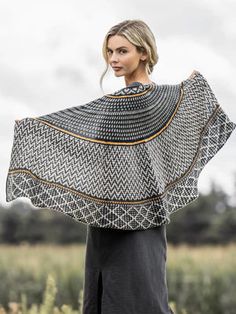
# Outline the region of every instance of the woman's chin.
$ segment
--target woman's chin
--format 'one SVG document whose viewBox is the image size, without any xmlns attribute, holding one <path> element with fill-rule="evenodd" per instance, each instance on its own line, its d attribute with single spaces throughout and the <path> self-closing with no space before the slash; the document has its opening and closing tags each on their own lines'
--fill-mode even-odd
<svg viewBox="0 0 236 314">
<path fill-rule="evenodd" d="M 117 77 L 123 76 L 125 74 L 121 73 L 114 72 L 114 75 Z"/>
</svg>

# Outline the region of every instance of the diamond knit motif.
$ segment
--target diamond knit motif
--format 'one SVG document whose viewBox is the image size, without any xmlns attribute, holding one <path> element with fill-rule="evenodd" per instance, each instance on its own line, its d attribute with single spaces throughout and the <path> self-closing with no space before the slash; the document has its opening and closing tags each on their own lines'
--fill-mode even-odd
<svg viewBox="0 0 236 314">
<path fill-rule="evenodd" d="M 34 206 L 59 211 L 82 223 L 99 227 L 129 230 L 147 229 L 170 222 L 170 214 L 195 200 L 199 194 L 197 185 L 199 176 L 203 168 L 226 142 L 236 126 L 222 109 L 208 83 L 201 73 L 197 72 L 195 76 L 175 85 L 139 84 L 129 86 L 80 106 L 76 106 L 35 118 L 25 118 L 15 122 L 14 138 L 9 169 L 6 182 L 6 198 L 8 202 L 19 197 L 28 197 Z"/>
</svg>

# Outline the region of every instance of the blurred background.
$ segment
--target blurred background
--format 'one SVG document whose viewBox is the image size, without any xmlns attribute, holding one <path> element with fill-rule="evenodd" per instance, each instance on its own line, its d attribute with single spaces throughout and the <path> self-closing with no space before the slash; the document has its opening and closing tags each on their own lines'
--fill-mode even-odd
<svg viewBox="0 0 236 314">
<path fill-rule="evenodd" d="M 0 303 L 6 309 L 27 300 L 28 306 L 42 302 L 46 279 L 49 274 L 54 274 L 58 288 L 54 303 L 59 306 L 65 303 L 79 309 L 78 293 L 82 288 L 86 226 L 76 222 L 60 213 L 42 209 L 36 211 L 27 199 L 22 198 L 9 203 L 5 202 L 5 185 L 12 147 L 14 120 L 29 117 L 35 117 L 77 105 L 81 105 L 103 95 L 99 85 L 99 78 L 105 68 L 105 62 L 102 56 L 102 45 L 105 34 L 114 25 L 126 19 L 142 19 L 149 25 L 156 38 L 159 60 L 151 76 L 152 80 L 159 84 L 177 84 L 189 77 L 194 69 L 202 73 L 210 85 L 222 107 L 232 121 L 236 122 L 235 90 L 236 64 L 235 58 L 236 46 L 236 4 L 235 0 L 169 1 L 150 0 L 146 1 L 114 1 L 102 0 L 98 1 L 52 0 L 31 1 L 27 0 L 0 0 L 0 169 Z M 236 246 L 236 132 L 234 132 L 225 145 L 207 165 L 201 173 L 198 184 L 200 196 L 196 201 L 172 215 L 172 221 L 167 227 L 167 234 L 169 245 L 168 272 L 169 298 L 176 313 L 234 314 L 236 305 L 234 295 L 236 284 L 235 266 Z M 109 93 L 124 86 L 123 78 L 116 78 L 110 69 L 104 80 L 104 93 Z"/>
</svg>

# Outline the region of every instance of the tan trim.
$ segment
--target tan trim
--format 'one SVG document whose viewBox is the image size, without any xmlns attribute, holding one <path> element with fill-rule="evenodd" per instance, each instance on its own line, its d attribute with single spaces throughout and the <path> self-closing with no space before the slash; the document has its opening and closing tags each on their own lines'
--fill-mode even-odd
<svg viewBox="0 0 236 314">
<path fill-rule="evenodd" d="M 83 198 L 94 201 L 100 203 L 105 203 L 124 204 L 139 204 L 147 202 L 150 202 L 150 199 L 146 200 L 138 201 L 115 201 L 103 200 L 95 197 L 89 196 L 83 193 L 76 191 L 75 189 L 69 188 L 57 183 L 51 182 L 48 181 L 40 178 L 34 174 L 29 170 L 23 169 L 13 169 L 15 170 L 10 170 L 9 169 L 8 174 L 21 173 L 25 173 L 29 175 L 36 180 L 46 184 L 60 188 L 64 190 L 66 190 L 82 197 Z"/>
<path fill-rule="evenodd" d="M 50 127 L 58 130 L 62 132 L 73 136 L 77 138 L 78 138 L 92 142 L 99 143 L 107 145 L 117 145 L 130 146 L 138 144 L 147 142 L 151 140 L 161 134 L 169 125 L 177 112 L 180 105 L 182 101 L 184 93 L 183 88 L 183 83 L 181 83 L 180 96 L 177 103 L 175 110 L 165 126 L 156 133 L 153 135 L 145 139 L 135 141 L 131 142 L 115 142 L 109 141 L 97 140 L 81 136 L 69 131 L 65 130 L 50 123 L 40 119 L 41 118 L 31 118 L 49 126 Z"/>
<path fill-rule="evenodd" d="M 187 176 L 191 171 L 197 160 L 199 155 L 201 146 L 200 145 L 206 129 L 207 129 L 212 120 L 214 119 L 217 114 L 221 109 L 219 105 L 220 104 L 218 104 L 213 112 L 209 118 L 206 124 L 202 130 L 200 136 L 198 144 L 198 148 L 195 156 L 188 170 L 181 176 L 179 178 L 168 184 L 166 190 L 161 194 L 165 194 L 168 188 L 174 185 L 183 178 Z"/>
<path fill-rule="evenodd" d="M 149 203 L 162 198 L 168 191 L 170 188 L 178 182 L 185 178 L 191 171 L 195 164 L 199 155 L 201 146 L 200 144 L 202 140 L 202 138 L 206 130 L 211 122 L 215 117 L 220 109 L 221 109 L 219 105 L 217 105 L 217 107 L 209 118 L 205 126 L 202 130 L 200 136 L 198 147 L 196 154 L 190 166 L 186 172 L 181 176 L 172 182 L 167 185 L 166 188 L 163 193 L 151 198 L 137 201 L 116 201 L 100 199 L 95 197 L 89 196 L 83 193 L 79 192 L 74 189 L 66 187 L 62 185 L 44 180 L 33 174 L 30 170 L 20 169 L 13 169 L 8 171 L 9 174 L 20 173 L 26 173 L 28 174 L 35 179 L 49 185 L 55 186 L 68 191 L 72 193 L 80 196 L 85 199 L 92 200 L 92 201 L 105 204 L 105 203 L 110 204 L 108 203 L 115 204 L 138 204 Z"/>
</svg>

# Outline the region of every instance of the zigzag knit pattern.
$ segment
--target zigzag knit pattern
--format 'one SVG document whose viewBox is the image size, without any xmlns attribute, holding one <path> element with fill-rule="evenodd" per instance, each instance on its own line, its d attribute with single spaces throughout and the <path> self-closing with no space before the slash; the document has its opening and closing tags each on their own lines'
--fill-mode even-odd
<svg viewBox="0 0 236 314">
<path fill-rule="evenodd" d="M 25 118 L 15 122 L 14 139 L 6 185 L 6 198 L 8 202 L 19 197 L 28 197 L 37 208 L 50 208 L 68 215 L 79 222 L 98 227 L 128 230 L 146 229 L 170 222 L 170 214 L 196 199 L 199 195 L 197 184 L 201 170 L 226 142 L 236 126 L 222 109 L 208 83 L 201 73 L 197 72 L 195 76 L 175 85 L 134 84 L 80 106 L 76 106 L 35 118 Z"/>
</svg>

